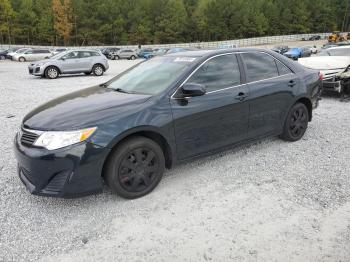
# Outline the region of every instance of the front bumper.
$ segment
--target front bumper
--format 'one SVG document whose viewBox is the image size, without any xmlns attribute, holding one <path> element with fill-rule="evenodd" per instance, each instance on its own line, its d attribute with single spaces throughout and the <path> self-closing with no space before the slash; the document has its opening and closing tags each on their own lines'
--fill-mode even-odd
<svg viewBox="0 0 350 262">
<path fill-rule="evenodd" d="M 28 67 L 29 74 L 37 76 L 43 76 L 44 74 L 44 67 L 42 66 L 38 66 L 34 64 L 30 64 Z"/>
<path fill-rule="evenodd" d="M 102 192 L 103 181 L 101 176 L 102 172 L 103 164 L 110 150 L 93 144 L 84 142 L 61 149 L 51 151 L 41 148 L 23 146 L 16 135 L 15 142 L 15 155 L 18 162 L 18 174 L 21 180 L 25 185 L 29 192 L 36 195 L 68 198 L 72 198 L 97 193 Z"/>
<path fill-rule="evenodd" d="M 331 78 L 323 80 L 322 86 L 324 90 L 328 90 L 335 91 L 340 93 L 342 89 L 341 81 L 335 77 L 334 77 L 332 78 Z"/>
</svg>

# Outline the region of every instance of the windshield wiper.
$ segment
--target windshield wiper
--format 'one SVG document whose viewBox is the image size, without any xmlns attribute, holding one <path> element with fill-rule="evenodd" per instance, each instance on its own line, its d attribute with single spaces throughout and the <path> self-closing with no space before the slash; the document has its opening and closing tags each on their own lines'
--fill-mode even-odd
<svg viewBox="0 0 350 262">
<path fill-rule="evenodd" d="M 131 93 L 121 88 L 116 88 L 118 89 L 113 89 L 118 92 L 130 94 L 128 93 Z"/>
<path fill-rule="evenodd" d="M 107 87 L 108 86 L 107 83 L 103 83 L 103 84 L 98 85 L 101 87 Z"/>
</svg>

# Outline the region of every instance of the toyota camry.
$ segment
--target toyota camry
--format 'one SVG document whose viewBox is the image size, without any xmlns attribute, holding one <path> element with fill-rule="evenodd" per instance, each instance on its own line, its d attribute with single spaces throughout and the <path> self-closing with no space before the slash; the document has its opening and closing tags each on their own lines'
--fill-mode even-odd
<svg viewBox="0 0 350 262">
<path fill-rule="evenodd" d="M 125 198 L 138 198 L 151 192 L 159 183 L 166 168 L 170 168 L 178 163 L 219 151 L 231 146 L 249 142 L 269 136 L 278 136 L 287 141 L 297 141 L 302 138 L 312 118 L 313 109 L 318 106 L 321 84 L 319 72 L 304 67 L 275 52 L 262 49 L 237 49 L 232 49 L 192 51 L 165 55 L 140 63 L 105 83 L 60 97 L 35 109 L 24 118 L 21 128 L 15 138 L 15 148 L 19 177 L 30 192 L 37 195 L 64 197 L 74 197 L 101 192 L 104 182 L 116 193 Z"/>
</svg>

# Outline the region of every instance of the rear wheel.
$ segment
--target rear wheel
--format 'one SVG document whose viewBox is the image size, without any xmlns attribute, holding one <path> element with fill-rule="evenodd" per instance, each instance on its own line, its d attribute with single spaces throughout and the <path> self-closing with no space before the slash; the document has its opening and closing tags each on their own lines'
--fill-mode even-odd
<svg viewBox="0 0 350 262">
<path fill-rule="evenodd" d="M 115 60 L 119 60 L 121 58 L 117 55 L 113 58 L 115 58 Z"/>
<path fill-rule="evenodd" d="M 280 137 L 285 140 L 295 142 L 293 141 L 297 141 L 301 139 L 305 133 L 308 126 L 309 116 L 308 110 L 306 106 L 304 104 L 300 103 L 296 103 L 290 110 L 285 121 L 283 133 Z"/>
<path fill-rule="evenodd" d="M 59 71 L 56 67 L 52 66 L 50 66 L 46 68 L 45 73 L 45 77 L 50 79 L 54 79 L 58 77 L 59 75 Z"/>
<path fill-rule="evenodd" d="M 131 60 L 135 60 L 136 58 L 133 54 L 130 58 Z"/>
<path fill-rule="evenodd" d="M 25 62 L 27 60 L 23 57 L 19 57 L 18 61 L 19 60 L 21 62 Z"/>
<path fill-rule="evenodd" d="M 112 54 L 108 54 L 107 58 L 112 60 L 114 56 Z"/>
<path fill-rule="evenodd" d="M 163 152 L 159 145 L 152 140 L 144 137 L 134 137 L 123 142 L 111 155 L 106 165 L 105 172 L 105 180 L 112 191 L 125 198 L 132 199 L 144 196 L 152 191 L 157 186 L 161 179 L 165 169 L 165 161 Z"/>
<path fill-rule="evenodd" d="M 95 76 L 102 76 L 104 72 L 104 69 L 102 65 L 98 64 L 97 64 L 93 66 L 92 71 Z"/>
<path fill-rule="evenodd" d="M 7 58 L 3 55 L 0 55 L 0 60 L 5 60 Z"/>
</svg>

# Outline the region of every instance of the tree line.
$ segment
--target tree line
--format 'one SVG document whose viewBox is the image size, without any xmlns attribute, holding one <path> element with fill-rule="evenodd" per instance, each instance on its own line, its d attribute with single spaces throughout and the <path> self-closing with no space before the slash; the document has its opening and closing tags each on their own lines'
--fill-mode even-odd
<svg viewBox="0 0 350 262">
<path fill-rule="evenodd" d="M 102 0 L 0 0 L 0 43 L 5 44 L 66 45 L 105 45 L 148 44 L 211 41 L 234 39 L 269 35 L 294 34 L 314 32 L 329 32 L 335 30 L 349 31 L 349 0 Z"/>
</svg>

